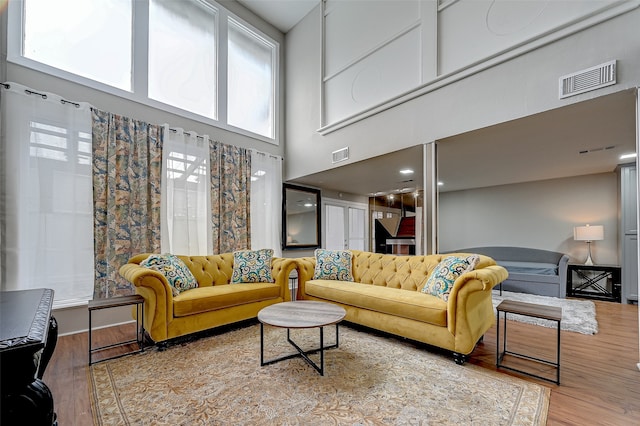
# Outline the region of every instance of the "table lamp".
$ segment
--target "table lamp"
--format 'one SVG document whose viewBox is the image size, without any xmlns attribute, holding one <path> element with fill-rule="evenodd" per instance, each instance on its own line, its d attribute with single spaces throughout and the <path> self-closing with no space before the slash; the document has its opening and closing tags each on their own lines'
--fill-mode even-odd
<svg viewBox="0 0 640 426">
<path fill-rule="evenodd" d="M 588 248 L 588 256 L 586 260 L 585 265 L 593 265 L 591 254 L 591 242 L 595 241 L 604 240 L 604 233 L 603 226 L 599 225 L 591 226 L 588 224 L 585 226 L 578 226 L 574 227 L 574 240 L 579 241 L 586 241 Z"/>
</svg>

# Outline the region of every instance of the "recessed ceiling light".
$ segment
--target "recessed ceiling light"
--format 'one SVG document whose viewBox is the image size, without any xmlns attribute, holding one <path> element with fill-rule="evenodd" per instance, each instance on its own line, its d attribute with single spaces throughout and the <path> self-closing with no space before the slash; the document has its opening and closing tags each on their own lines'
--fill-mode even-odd
<svg viewBox="0 0 640 426">
<path fill-rule="evenodd" d="M 404 175 L 412 174 L 415 172 L 411 169 L 403 169 L 399 171 L 400 173 Z"/>
<path fill-rule="evenodd" d="M 630 154 L 626 154 L 622 155 L 619 157 L 621 160 L 626 159 L 634 158 L 638 155 L 636 153 L 632 153 Z"/>
<path fill-rule="evenodd" d="M 445 184 L 441 181 L 440 181 L 436 184 L 439 186 L 443 186 Z"/>
</svg>

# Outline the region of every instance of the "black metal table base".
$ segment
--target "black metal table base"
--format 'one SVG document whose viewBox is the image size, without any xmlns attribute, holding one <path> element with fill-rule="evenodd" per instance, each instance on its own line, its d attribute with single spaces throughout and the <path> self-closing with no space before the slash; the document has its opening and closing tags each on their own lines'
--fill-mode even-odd
<svg viewBox="0 0 640 426">
<path fill-rule="evenodd" d="M 138 295 L 125 296 L 108 299 L 91 300 L 88 305 L 89 315 L 88 346 L 89 344 L 89 366 L 96 363 L 112 359 L 118 358 L 135 353 L 144 352 L 144 299 Z M 110 308 L 125 306 L 135 305 L 136 309 L 136 337 L 132 339 L 98 347 L 93 347 L 92 338 L 92 333 L 93 329 L 92 318 L 93 311 Z M 128 352 L 113 356 L 103 358 L 97 361 L 93 361 L 93 354 L 108 349 L 128 345 L 130 344 L 138 344 L 138 350 L 134 352 Z"/>
<path fill-rule="evenodd" d="M 299 347 L 290 337 L 290 329 L 287 327 L 287 340 L 297 351 L 297 353 L 292 354 L 265 361 L 264 358 L 264 324 L 260 323 L 260 346 L 261 366 L 272 364 L 281 361 L 298 357 L 302 358 L 321 375 L 324 376 L 324 352 L 325 350 L 339 347 L 339 336 L 338 323 L 335 324 L 336 330 L 336 341 L 334 345 L 324 346 L 324 327 L 318 327 L 320 331 L 320 344 L 319 348 L 308 350 L 306 351 Z M 309 355 L 312 354 L 320 352 L 320 365 L 311 360 Z"/>
<path fill-rule="evenodd" d="M 498 310 L 496 342 L 497 346 L 497 354 L 496 367 L 507 369 L 533 377 L 555 383 L 555 384 L 560 385 L 560 340 L 561 324 L 560 320 L 548 320 L 557 322 L 557 334 L 556 357 L 556 362 L 534 357 L 519 353 L 507 350 L 507 312 Z M 534 374 L 533 373 L 507 366 L 502 363 L 505 355 L 510 355 L 552 366 L 556 369 L 556 379 L 554 380 L 550 378 Z M 503 346 L 500 352 L 500 312 L 504 312 L 504 323 L 502 341 Z"/>
</svg>

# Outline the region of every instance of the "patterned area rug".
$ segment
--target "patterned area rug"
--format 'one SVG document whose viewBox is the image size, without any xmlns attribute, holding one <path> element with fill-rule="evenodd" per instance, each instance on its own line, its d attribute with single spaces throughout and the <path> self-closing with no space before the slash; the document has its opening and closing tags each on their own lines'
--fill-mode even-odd
<svg viewBox="0 0 640 426">
<path fill-rule="evenodd" d="M 494 290 L 492 295 L 494 308 L 494 314 L 496 306 L 503 300 L 512 300 L 551 306 L 562 307 L 562 313 L 561 330 L 569 331 L 592 335 L 598 333 L 598 323 L 596 319 L 596 311 L 595 304 L 591 301 L 586 300 L 566 299 L 513 292 L 503 291 L 503 296 L 500 296 L 498 290 Z M 557 322 L 513 314 L 508 314 L 508 319 L 548 327 L 556 328 Z"/>
<path fill-rule="evenodd" d="M 301 359 L 296 358 L 261 367 L 259 325 L 255 324 L 157 351 L 154 347 L 146 352 L 91 365 L 89 375 L 94 423 L 98 425 L 398 425 L 406 424 L 441 425 L 545 425 L 550 393 L 550 388 L 468 364 L 457 366 L 449 356 L 437 354 L 400 339 L 376 335 L 345 326 L 340 326 L 340 347 L 325 351 L 325 375 L 321 376 Z M 265 360 L 295 352 L 286 341 L 286 330 L 265 326 Z M 318 346 L 319 330 L 291 330 L 292 339 L 306 350 Z M 325 345 L 335 342 L 335 327 L 325 327 Z M 319 361 L 317 353 L 312 359 Z"/>
</svg>

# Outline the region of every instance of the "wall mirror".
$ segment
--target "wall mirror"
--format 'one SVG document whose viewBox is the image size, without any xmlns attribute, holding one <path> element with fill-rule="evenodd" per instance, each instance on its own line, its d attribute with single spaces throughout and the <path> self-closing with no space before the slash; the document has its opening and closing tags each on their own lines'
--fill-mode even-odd
<svg viewBox="0 0 640 426">
<path fill-rule="evenodd" d="M 316 248 L 320 247 L 320 190 L 309 188 L 284 183 L 283 186 L 283 199 L 282 222 L 283 226 L 282 245 L 282 249 L 309 248 Z"/>
</svg>

